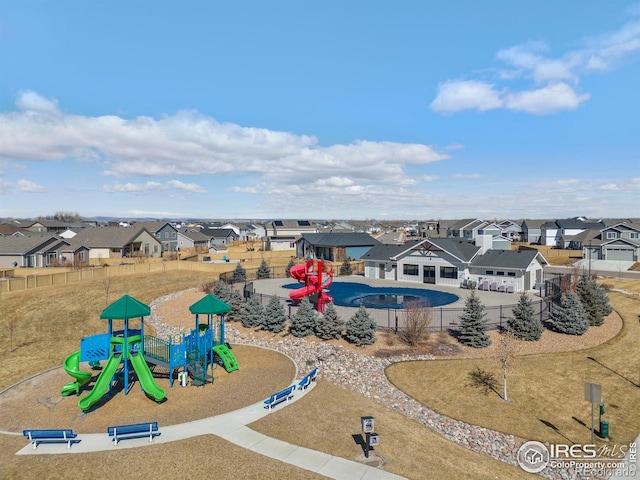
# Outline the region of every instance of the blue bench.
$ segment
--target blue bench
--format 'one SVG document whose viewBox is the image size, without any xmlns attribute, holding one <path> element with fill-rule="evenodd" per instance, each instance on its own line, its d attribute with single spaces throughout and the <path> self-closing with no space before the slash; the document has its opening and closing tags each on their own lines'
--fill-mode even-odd
<svg viewBox="0 0 640 480">
<path fill-rule="evenodd" d="M 154 437 L 160 435 L 158 431 L 158 422 L 144 422 L 144 423 L 110 426 L 108 428 L 108 435 L 114 437 L 114 445 L 117 445 L 119 441 L 125 439 L 149 437 L 149 442 L 152 442 Z"/>
<path fill-rule="evenodd" d="M 299 390 L 306 389 L 316 378 L 318 370 L 318 368 L 314 368 L 313 370 L 298 383 L 298 388 Z"/>
<path fill-rule="evenodd" d="M 77 443 L 81 440 L 75 438 L 78 436 L 70 429 L 23 429 L 23 435 L 29 439 L 34 449 L 36 449 L 39 443 L 67 443 L 67 448 L 70 448 L 72 443 Z"/>
<path fill-rule="evenodd" d="M 294 396 L 293 393 L 297 387 L 294 385 L 292 385 L 272 395 L 266 400 L 264 401 L 265 407 L 270 410 L 279 404 L 286 401 L 288 402 Z"/>
</svg>

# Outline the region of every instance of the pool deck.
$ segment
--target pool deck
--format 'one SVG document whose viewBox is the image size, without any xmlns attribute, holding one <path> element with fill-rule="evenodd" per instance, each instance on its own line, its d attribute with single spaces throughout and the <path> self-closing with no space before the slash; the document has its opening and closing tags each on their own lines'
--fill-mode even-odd
<svg viewBox="0 0 640 480">
<path fill-rule="evenodd" d="M 472 291 L 458 287 L 454 287 L 439 285 L 429 285 L 415 282 L 407 282 L 369 278 L 356 275 L 348 276 L 335 277 L 333 282 L 345 282 L 362 283 L 374 287 L 412 288 L 417 289 L 436 290 L 451 293 L 459 297 L 458 301 L 442 306 L 445 308 L 463 308 L 466 298 Z M 255 281 L 253 283 L 255 292 L 260 294 L 269 295 L 276 295 L 287 299 L 291 290 L 282 286 L 288 284 L 296 282 L 291 278 L 280 278 Z M 488 291 L 476 290 L 475 291 L 484 306 L 512 305 L 518 303 L 519 294 Z M 540 299 L 537 291 L 533 290 L 529 292 L 532 299 Z"/>
</svg>

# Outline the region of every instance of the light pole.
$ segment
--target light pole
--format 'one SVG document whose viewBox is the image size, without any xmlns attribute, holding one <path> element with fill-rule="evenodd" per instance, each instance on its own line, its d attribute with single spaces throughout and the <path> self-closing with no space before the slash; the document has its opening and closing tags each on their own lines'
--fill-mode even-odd
<svg viewBox="0 0 640 480">
<path fill-rule="evenodd" d="M 589 240 L 588 249 L 588 275 L 590 279 L 591 277 L 591 255 L 592 251 L 591 246 L 592 245 L 591 240 Z"/>
</svg>

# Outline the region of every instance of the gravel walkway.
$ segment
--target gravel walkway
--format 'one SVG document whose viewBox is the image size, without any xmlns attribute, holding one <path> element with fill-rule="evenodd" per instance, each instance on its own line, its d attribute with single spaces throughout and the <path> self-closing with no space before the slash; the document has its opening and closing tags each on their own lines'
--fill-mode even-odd
<svg viewBox="0 0 640 480">
<path fill-rule="evenodd" d="M 226 323 L 226 342 L 266 347 L 283 353 L 294 359 L 301 373 L 307 372 L 311 366 L 319 365 L 319 376 L 325 380 L 394 409 L 430 428 L 435 430 L 448 439 L 471 450 L 512 465 L 517 465 L 517 450 L 527 440 L 482 427 L 468 424 L 437 413 L 421 404 L 392 385 L 385 375 L 386 367 L 397 362 L 413 360 L 435 360 L 434 355 L 402 355 L 380 358 L 335 344 L 291 337 L 282 338 L 257 334 L 234 323 Z M 147 322 L 156 327 L 157 335 L 161 337 L 180 333 L 181 328 L 164 322 L 162 317 L 154 313 L 158 308 L 184 292 L 177 292 L 151 302 L 152 313 Z M 595 345 L 615 335 L 621 326 L 619 317 L 607 331 L 601 330 L 598 336 L 585 344 L 573 346 L 579 348 Z M 566 470 L 546 468 L 539 475 L 552 479 L 567 479 L 571 478 Z M 567 344 L 558 350 L 569 350 Z M 464 350 L 457 358 L 466 357 Z M 482 352 L 483 357 L 491 352 Z M 201 296 L 202 292 L 193 292 Z"/>
</svg>

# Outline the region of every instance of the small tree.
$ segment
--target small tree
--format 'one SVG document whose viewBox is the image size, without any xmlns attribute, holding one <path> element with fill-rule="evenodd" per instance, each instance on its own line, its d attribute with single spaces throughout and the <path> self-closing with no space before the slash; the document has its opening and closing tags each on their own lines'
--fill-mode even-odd
<svg viewBox="0 0 640 480">
<path fill-rule="evenodd" d="M 271 276 L 271 271 L 266 261 L 263 259 L 257 271 L 256 276 L 257 274 L 257 279 L 269 279 Z"/>
<path fill-rule="evenodd" d="M 296 337 L 303 337 L 314 334 L 316 326 L 318 322 L 318 314 L 314 309 L 308 297 L 304 297 L 299 306 L 295 314 L 291 316 L 289 332 Z"/>
<path fill-rule="evenodd" d="M 246 271 L 244 267 L 242 267 L 241 263 L 237 263 L 237 264 L 233 272 L 232 281 L 234 283 L 240 283 L 246 281 Z"/>
<path fill-rule="evenodd" d="M 518 303 L 513 310 L 513 317 L 509 319 L 505 329 L 520 339 L 528 341 L 536 341 L 541 338 L 544 327 L 539 317 L 535 315 L 532 303 L 530 298 L 524 291 L 520 295 Z"/>
<path fill-rule="evenodd" d="M 350 260 L 348 256 L 346 256 L 340 268 L 339 273 L 340 276 L 345 276 L 352 275 L 352 264 L 351 266 Z"/>
<path fill-rule="evenodd" d="M 553 329 L 561 333 L 573 335 L 582 335 L 588 330 L 589 324 L 586 313 L 577 295 L 574 291 L 562 296 L 560 306 L 553 305 L 551 309 L 550 315 L 553 321 Z"/>
<path fill-rule="evenodd" d="M 416 346 L 422 341 L 426 341 L 428 337 L 431 324 L 433 319 L 432 310 L 428 303 L 416 301 L 406 304 L 404 310 L 405 314 L 403 324 L 400 331 L 399 336 L 402 341 L 410 346 Z"/>
<path fill-rule="evenodd" d="M 241 295 L 236 289 L 230 288 L 229 290 L 228 299 L 223 300 L 233 309 L 224 316 L 227 321 L 241 321 L 243 308 L 243 299 Z"/>
<path fill-rule="evenodd" d="M 605 317 L 611 314 L 613 310 L 609 302 L 609 298 L 605 289 L 602 286 L 598 285 L 596 287 L 596 302 L 602 316 Z"/>
<path fill-rule="evenodd" d="M 226 303 L 229 299 L 230 293 L 230 287 L 223 280 L 219 280 L 213 288 L 212 293 L 217 297 Z"/>
<path fill-rule="evenodd" d="M 576 288 L 576 292 L 585 311 L 590 325 L 593 326 L 600 326 L 603 322 L 603 317 L 599 304 L 598 306 L 597 289 L 597 283 L 586 274 L 583 274 L 577 283 Z"/>
<path fill-rule="evenodd" d="M 248 328 L 261 326 L 264 321 L 265 309 L 261 303 L 258 295 L 254 295 L 245 301 L 242 311 L 241 320 L 243 326 Z"/>
<path fill-rule="evenodd" d="M 509 371 L 513 369 L 516 355 L 516 345 L 517 339 L 515 335 L 510 332 L 504 332 L 500 334 L 498 341 L 496 359 L 503 371 L 503 394 L 502 396 L 504 401 L 508 401 L 507 390 L 507 375 Z"/>
<path fill-rule="evenodd" d="M 486 313 L 483 312 L 485 308 L 481 303 L 479 298 L 473 290 L 465 302 L 465 306 L 462 314 L 460 318 L 461 323 L 460 332 L 458 339 L 462 344 L 475 348 L 483 348 L 491 345 L 491 340 L 485 331 L 486 329 L 485 321 Z"/>
<path fill-rule="evenodd" d="M 286 272 L 286 277 L 291 278 L 290 271 L 293 266 L 295 266 L 295 262 L 293 258 L 290 258 L 289 262 L 286 267 L 285 274 Z"/>
<path fill-rule="evenodd" d="M 376 328 L 376 323 L 370 316 L 365 307 L 361 305 L 354 315 L 346 322 L 346 331 L 344 336 L 346 340 L 358 346 L 365 345 L 372 345 L 376 340 L 375 332 Z"/>
<path fill-rule="evenodd" d="M 102 280 L 102 286 L 105 292 L 106 299 L 105 300 L 105 305 L 108 306 L 109 304 L 109 296 L 112 284 L 112 281 L 113 277 L 109 275 L 103 279 Z"/>
<path fill-rule="evenodd" d="M 336 339 L 340 338 L 345 327 L 345 324 L 338 314 L 336 309 L 333 303 L 328 303 L 325 307 L 322 317 L 319 319 L 315 329 L 316 336 L 323 340 Z"/>
<path fill-rule="evenodd" d="M 277 333 L 282 332 L 285 328 L 287 320 L 283 305 L 282 305 L 277 297 L 273 295 L 265 308 L 264 321 L 262 325 L 262 329 Z"/>
</svg>

